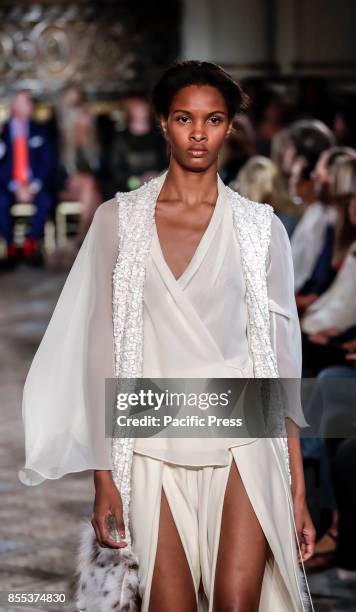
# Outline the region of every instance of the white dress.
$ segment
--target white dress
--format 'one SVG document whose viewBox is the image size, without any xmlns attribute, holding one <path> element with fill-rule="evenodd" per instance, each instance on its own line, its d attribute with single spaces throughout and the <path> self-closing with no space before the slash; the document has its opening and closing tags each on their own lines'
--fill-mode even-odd
<svg viewBox="0 0 356 612">
<path fill-rule="evenodd" d="M 271 439 L 243 438 L 181 438 L 155 437 L 135 439 L 130 520 L 133 533 L 133 546 L 140 560 L 140 591 L 142 598 L 142 612 L 148 611 L 159 525 L 159 512 L 162 486 L 167 497 L 185 552 L 192 576 L 199 612 L 211 611 L 224 493 L 232 460 L 236 462 L 251 502 L 267 537 L 273 557 L 266 563 L 259 612 L 275 612 L 303 610 L 303 599 L 296 576 L 298 572 L 293 520 L 290 510 L 291 501 Z M 156 226 L 148 259 L 144 293 L 144 347 L 143 376 L 149 378 L 253 377 L 253 363 L 249 351 L 244 281 L 241 267 L 239 246 L 233 226 L 232 209 L 220 187 L 217 203 L 211 219 L 193 257 L 182 275 L 176 280 L 163 256 Z M 273 218 L 268 279 L 271 333 L 281 375 L 286 378 L 300 378 L 301 360 L 300 328 L 294 299 L 293 274 L 288 237 L 278 217 Z M 298 388 L 288 387 L 288 405 L 285 412 L 300 426 L 307 425 L 301 410 Z M 290 548 L 283 547 L 283 534 L 289 533 Z M 201 579 L 204 589 L 198 590 Z M 152 527 L 147 534 L 147 523 Z"/>
<path fill-rule="evenodd" d="M 187 556 L 201 612 L 211 611 L 215 567 L 224 490 L 232 459 L 236 462 L 251 503 L 264 531 L 273 555 L 266 564 L 259 612 L 305 611 L 310 609 L 302 593 L 297 556 L 292 500 L 287 477 L 277 456 L 272 439 L 208 439 L 191 439 L 154 437 L 149 439 L 136 438 L 132 469 L 132 491 L 130 513 L 134 548 L 139 558 L 142 612 L 147 612 L 157 538 L 161 488 L 165 489 Z M 58 478 L 67 473 L 90 469 L 112 469 L 109 439 L 104 439 L 105 379 L 113 377 L 114 357 L 112 326 L 112 275 L 117 255 L 117 203 L 112 199 L 100 206 L 68 277 L 47 330 L 33 361 L 25 383 L 23 399 L 23 415 L 26 437 L 26 466 L 18 475 L 24 484 L 35 485 L 47 478 Z M 195 377 L 247 377 L 253 375 L 246 328 L 246 309 L 238 246 L 233 233 L 231 211 L 219 178 L 219 196 L 213 216 L 193 258 L 182 276 L 176 282 L 165 261 L 155 232 L 148 261 L 144 297 L 144 377 L 184 376 Z M 271 337 L 281 377 L 299 378 L 301 370 L 300 331 L 294 297 L 293 269 L 288 235 L 278 218 L 273 217 L 268 274 L 268 293 L 271 318 Z M 305 425 L 297 389 L 294 396 L 290 394 L 285 413 L 301 426 Z M 201 578 L 205 593 L 198 592 Z"/>
</svg>

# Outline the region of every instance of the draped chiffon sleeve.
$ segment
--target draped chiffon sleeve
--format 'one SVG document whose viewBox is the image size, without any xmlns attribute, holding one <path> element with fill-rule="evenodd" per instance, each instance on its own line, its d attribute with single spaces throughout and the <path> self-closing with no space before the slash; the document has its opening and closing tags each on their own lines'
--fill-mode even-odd
<svg viewBox="0 0 356 612">
<path fill-rule="evenodd" d="M 22 416 L 24 425 L 26 458 L 24 468 L 18 471 L 19 480 L 25 485 L 36 485 L 47 479 L 57 479 L 66 474 L 91 469 L 112 469 L 111 458 L 111 439 L 105 437 L 105 378 L 114 377 L 114 353 L 112 323 L 112 275 L 117 255 L 117 203 L 112 199 L 100 205 L 68 275 L 44 335 L 31 364 L 24 386 L 22 402 Z"/>
<path fill-rule="evenodd" d="M 301 401 L 300 382 L 302 371 L 302 352 L 301 333 L 294 291 L 294 271 L 290 241 L 287 233 L 280 219 L 275 214 L 272 219 L 267 274 L 267 286 L 270 317 L 270 329 L 272 344 L 276 356 L 279 373 L 285 393 L 285 416 L 290 418 L 300 427 L 309 426 L 304 417 Z"/>
</svg>

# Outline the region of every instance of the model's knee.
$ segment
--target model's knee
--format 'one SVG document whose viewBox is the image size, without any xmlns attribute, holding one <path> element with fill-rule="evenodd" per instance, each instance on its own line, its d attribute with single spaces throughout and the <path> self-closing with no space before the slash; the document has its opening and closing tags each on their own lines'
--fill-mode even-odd
<svg viewBox="0 0 356 612">
<path fill-rule="evenodd" d="M 259 601 L 256 600 L 256 596 L 252 594 L 239 593 L 238 595 L 231 597 L 223 598 L 219 601 L 214 602 L 213 612 L 258 612 L 259 605 Z"/>
</svg>

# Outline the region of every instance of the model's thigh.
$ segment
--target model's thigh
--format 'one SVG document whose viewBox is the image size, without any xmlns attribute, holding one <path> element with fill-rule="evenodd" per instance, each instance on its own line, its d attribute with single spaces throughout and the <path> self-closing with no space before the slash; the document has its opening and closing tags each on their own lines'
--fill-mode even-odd
<svg viewBox="0 0 356 612">
<path fill-rule="evenodd" d="M 223 610 L 240 610 L 251 612 L 258 611 L 266 560 L 269 548 L 266 538 L 245 489 L 234 458 L 233 458 L 228 477 L 223 504 L 221 519 L 220 538 L 216 565 L 214 589 L 214 612 L 219 612 Z"/>
<path fill-rule="evenodd" d="M 196 612 L 196 595 L 191 572 L 187 559 L 165 492 L 162 488 L 159 528 L 155 562 L 150 595 L 149 612 Z"/>
<path fill-rule="evenodd" d="M 141 612 L 168 610 L 176 611 L 191 610 L 195 611 L 195 607 L 189 607 L 191 601 L 195 602 L 200 578 L 200 564 L 199 559 L 197 502 L 198 498 L 196 470 L 171 465 L 149 457 L 134 453 L 133 458 L 130 515 L 133 550 L 137 555 L 139 563 L 139 588 L 142 601 Z M 173 595 L 174 601 L 170 602 Z"/>
</svg>

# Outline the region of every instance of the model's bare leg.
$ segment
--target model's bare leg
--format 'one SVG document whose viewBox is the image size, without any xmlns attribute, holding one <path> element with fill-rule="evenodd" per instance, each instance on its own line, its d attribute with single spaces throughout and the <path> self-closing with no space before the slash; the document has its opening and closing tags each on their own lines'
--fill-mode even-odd
<svg viewBox="0 0 356 612">
<path fill-rule="evenodd" d="M 172 515 L 163 487 L 162 492 L 157 550 L 150 594 L 149 612 L 197 612 L 196 599 L 193 581 L 190 569 L 181 540 Z"/>
<path fill-rule="evenodd" d="M 214 612 L 257 612 L 258 610 L 265 564 L 269 549 L 268 543 L 246 492 L 234 459 L 233 459 L 226 488 L 223 506 L 221 528 L 214 587 Z"/>
</svg>

